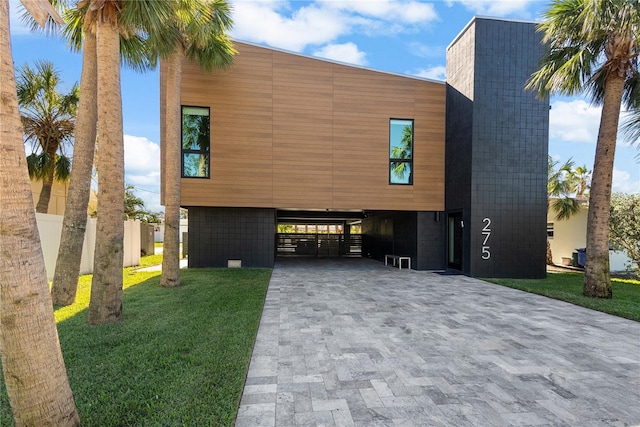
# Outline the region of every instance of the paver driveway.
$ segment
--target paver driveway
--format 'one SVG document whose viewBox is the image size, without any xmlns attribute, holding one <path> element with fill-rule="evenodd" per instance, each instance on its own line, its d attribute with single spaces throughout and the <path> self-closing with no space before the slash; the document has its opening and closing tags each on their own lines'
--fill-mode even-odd
<svg viewBox="0 0 640 427">
<path fill-rule="evenodd" d="M 236 427 L 265 425 L 290 426 L 324 425 L 329 426 L 472 426 L 533 425 L 574 426 L 640 425 L 640 323 L 634 322 L 463 276 L 442 276 L 434 273 L 399 270 L 371 260 L 289 260 L 276 262 L 236 423 Z"/>
</svg>

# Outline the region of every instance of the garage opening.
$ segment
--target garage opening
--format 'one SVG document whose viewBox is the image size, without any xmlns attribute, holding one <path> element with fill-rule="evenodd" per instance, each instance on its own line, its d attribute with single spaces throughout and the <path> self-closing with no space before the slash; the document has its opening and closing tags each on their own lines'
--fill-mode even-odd
<svg viewBox="0 0 640 427">
<path fill-rule="evenodd" d="M 278 211 L 278 221 L 276 237 L 276 254 L 280 257 L 360 257 L 362 253 L 362 220 L 361 213 L 313 212 Z"/>
</svg>

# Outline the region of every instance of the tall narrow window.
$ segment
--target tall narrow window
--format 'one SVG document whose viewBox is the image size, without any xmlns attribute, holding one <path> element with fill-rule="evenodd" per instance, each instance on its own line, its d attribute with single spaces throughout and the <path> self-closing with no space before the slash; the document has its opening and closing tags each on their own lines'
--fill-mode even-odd
<svg viewBox="0 0 640 427">
<path fill-rule="evenodd" d="M 389 180 L 390 184 L 412 185 L 413 181 L 412 171 L 413 167 L 413 119 L 390 119 L 390 127 L 389 131 L 390 147 L 389 160 L 390 158 Z"/>
<path fill-rule="evenodd" d="M 182 177 L 210 178 L 210 112 L 208 107 L 192 107 L 182 106 Z"/>
</svg>

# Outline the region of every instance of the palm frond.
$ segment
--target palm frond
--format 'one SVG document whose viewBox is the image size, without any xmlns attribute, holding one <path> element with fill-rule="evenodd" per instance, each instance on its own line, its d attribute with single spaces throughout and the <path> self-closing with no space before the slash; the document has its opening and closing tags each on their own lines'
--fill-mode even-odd
<svg viewBox="0 0 640 427">
<path fill-rule="evenodd" d="M 27 156 L 27 162 L 29 174 L 30 177 L 35 179 L 42 180 L 48 177 L 55 166 L 55 158 L 50 157 L 45 151 L 40 153 L 33 153 Z"/>
<path fill-rule="evenodd" d="M 564 220 L 568 219 L 573 215 L 577 213 L 579 209 L 579 204 L 575 198 L 567 197 L 561 197 L 563 198 L 554 199 L 551 205 L 554 212 L 555 212 L 557 220 Z"/>
<path fill-rule="evenodd" d="M 71 160 L 69 157 L 61 155 L 56 155 L 55 167 L 54 172 L 54 177 L 57 181 L 64 182 L 68 181 L 70 177 L 71 169 Z"/>
<path fill-rule="evenodd" d="M 32 32 L 46 34 L 48 35 L 56 33 L 60 29 L 60 24 L 51 16 L 47 16 L 44 26 L 41 26 L 27 10 L 21 5 L 22 10 L 19 15 L 20 21 L 26 25 Z M 64 16 L 65 12 L 69 7 L 69 0 L 49 0 L 54 9 L 62 16 Z"/>
<path fill-rule="evenodd" d="M 62 32 L 71 50 L 77 52 L 82 50 L 84 38 L 84 31 L 86 31 L 85 24 L 85 19 L 88 9 L 86 2 L 83 2 L 75 7 L 67 9 L 64 13 L 65 26 L 63 27 Z"/>
<path fill-rule="evenodd" d="M 157 65 L 158 55 L 146 39 L 137 34 L 135 34 L 128 37 L 121 36 L 120 39 L 121 59 L 123 64 L 124 65 L 133 70 L 139 72 L 144 72 L 155 69 Z"/>
<path fill-rule="evenodd" d="M 547 47 L 547 52 L 544 56 L 538 69 L 531 77 L 526 86 L 527 89 L 537 91 L 540 98 L 548 97 L 552 93 L 571 94 L 588 93 L 594 103 L 601 103 L 604 90 L 604 83 L 610 72 L 631 73 L 637 70 L 637 56 L 640 46 L 637 35 L 640 24 L 640 8 L 637 1 L 619 0 L 554 0 L 543 16 L 544 20 L 537 28 L 544 34 L 542 38 Z"/>
</svg>

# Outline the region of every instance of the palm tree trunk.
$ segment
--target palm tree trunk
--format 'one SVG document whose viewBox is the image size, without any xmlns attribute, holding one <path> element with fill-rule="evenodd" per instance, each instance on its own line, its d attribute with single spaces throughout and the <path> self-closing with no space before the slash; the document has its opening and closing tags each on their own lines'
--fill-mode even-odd
<svg viewBox="0 0 640 427">
<path fill-rule="evenodd" d="M 43 182 L 42 188 L 40 193 L 39 200 L 36 207 L 36 212 L 41 213 L 48 213 L 49 204 L 55 173 L 54 174 L 56 159 L 56 153 L 60 144 L 53 141 L 48 141 L 42 145 L 43 150 L 46 150 L 46 153 L 50 170 L 47 171 L 47 175 Z"/>
<path fill-rule="evenodd" d="M 585 296 L 604 298 L 612 298 L 612 291 L 610 279 L 609 248 L 609 225 L 612 178 L 621 102 L 625 79 L 612 72 L 605 82 L 604 99 L 595 157 L 590 195 L 587 228 L 587 248 L 583 290 Z"/>
<path fill-rule="evenodd" d="M 34 210 L 24 152 L 9 32 L 9 6 L 7 0 L 1 0 L 0 5 L 0 115 L 0 240 L 0 350 L 5 383 L 16 426 L 79 426 L 80 422 L 70 388 L 58 338 Z"/>
<path fill-rule="evenodd" d="M 98 121 L 97 125 L 99 153 L 98 160 L 98 209 L 94 263 L 94 268 L 88 317 L 89 324 L 111 323 L 122 319 L 123 268 L 124 208 L 124 152 L 122 106 L 121 98 L 119 33 L 115 25 L 99 19 L 96 24 L 97 56 L 97 77 Z"/>
<path fill-rule="evenodd" d="M 94 34 L 85 28 L 85 35 L 79 103 L 77 116 L 74 149 L 74 160 L 71 175 L 62 228 L 61 239 L 53 281 L 52 294 L 54 305 L 69 305 L 75 302 L 80 267 L 87 220 L 87 210 L 90 194 L 90 185 L 95 147 L 97 112 L 96 92 L 97 88 L 96 49 L 96 39 Z"/>
<path fill-rule="evenodd" d="M 54 176 L 53 169 L 47 175 L 46 179 L 42 180 L 42 187 L 36 207 L 36 212 L 47 214 L 50 200 L 51 192 L 53 184 Z"/>
<path fill-rule="evenodd" d="M 181 158 L 181 114 L 180 99 L 181 67 L 184 54 L 181 45 L 172 56 L 168 59 L 167 64 L 165 107 L 165 118 L 166 140 L 162 141 L 165 156 L 164 160 L 165 170 L 164 182 L 165 222 L 161 286 L 168 287 L 178 286 L 180 282 L 179 247 Z"/>
</svg>

